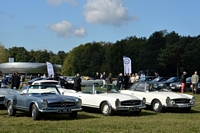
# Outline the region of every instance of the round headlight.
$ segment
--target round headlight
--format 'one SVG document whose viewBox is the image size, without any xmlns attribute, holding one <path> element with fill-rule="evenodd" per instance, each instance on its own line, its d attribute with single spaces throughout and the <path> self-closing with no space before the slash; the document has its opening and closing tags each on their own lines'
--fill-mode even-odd
<svg viewBox="0 0 200 133">
<path fill-rule="evenodd" d="M 195 97 L 192 97 L 191 101 L 190 99 L 190 104 L 195 104 Z"/>
<path fill-rule="evenodd" d="M 81 107 L 82 103 L 82 100 L 80 99 L 78 99 L 77 104 L 77 106 Z"/>
<path fill-rule="evenodd" d="M 120 106 L 120 100 L 118 99 L 116 99 L 115 104 L 116 107 Z"/>
<path fill-rule="evenodd" d="M 171 100 L 170 97 L 167 97 L 166 100 L 166 104 L 169 105 L 171 104 Z"/>
<path fill-rule="evenodd" d="M 142 105 L 145 105 L 146 101 L 146 98 L 143 98 L 142 103 Z"/>
<path fill-rule="evenodd" d="M 47 101 L 45 100 L 44 99 L 41 103 L 41 107 L 42 109 L 46 109 L 47 107 Z"/>
</svg>

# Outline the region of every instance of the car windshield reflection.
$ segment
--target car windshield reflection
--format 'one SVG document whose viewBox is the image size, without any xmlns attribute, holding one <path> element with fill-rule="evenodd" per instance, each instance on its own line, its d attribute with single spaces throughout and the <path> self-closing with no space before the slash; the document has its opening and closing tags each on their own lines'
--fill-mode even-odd
<svg viewBox="0 0 200 133">
<path fill-rule="evenodd" d="M 146 86 L 148 91 L 169 91 L 168 87 L 164 84 L 147 84 L 147 86 Z"/>
<path fill-rule="evenodd" d="M 111 93 L 119 93 L 118 89 L 117 89 L 116 85 L 110 84 L 108 85 L 102 85 L 104 86 L 100 85 L 89 85 L 85 86 L 83 90 L 82 89 L 82 93 L 91 94 L 96 94 Z"/>
<path fill-rule="evenodd" d="M 45 85 L 31 85 L 30 87 L 29 85 L 28 92 L 26 93 L 34 95 L 43 94 L 41 95 L 48 94 L 53 94 L 60 95 L 60 93 L 56 86 L 53 86 L 49 85 L 51 86 Z"/>
</svg>

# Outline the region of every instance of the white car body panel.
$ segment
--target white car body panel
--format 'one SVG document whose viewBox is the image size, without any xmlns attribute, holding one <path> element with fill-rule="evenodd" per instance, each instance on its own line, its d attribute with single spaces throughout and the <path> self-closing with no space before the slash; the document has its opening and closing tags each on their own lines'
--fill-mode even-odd
<svg viewBox="0 0 200 133">
<path fill-rule="evenodd" d="M 136 107 L 140 109 L 141 109 L 145 108 L 144 103 L 142 104 L 143 97 L 138 96 L 134 96 L 126 94 L 119 93 L 103 93 L 97 94 L 95 89 L 93 87 L 93 92 L 95 93 L 91 93 L 75 92 L 67 92 L 63 94 L 65 95 L 74 96 L 80 98 L 82 101 L 82 106 L 96 108 L 100 108 L 101 103 L 105 101 L 109 103 L 112 107 L 112 109 L 116 111 L 120 110 L 124 110 L 128 111 L 130 107 L 131 108 Z M 118 98 L 120 102 L 129 101 L 135 101 L 139 100 L 140 102 L 140 104 L 136 105 L 129 105 L 125 106 L 120 105 L 120 107 L 116 107 L 115 103 Z"/>
</svg>

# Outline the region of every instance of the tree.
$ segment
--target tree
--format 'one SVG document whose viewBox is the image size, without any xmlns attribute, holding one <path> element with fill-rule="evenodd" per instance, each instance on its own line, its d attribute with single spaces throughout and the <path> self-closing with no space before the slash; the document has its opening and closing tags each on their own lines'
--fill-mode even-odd
<svg viewBox="0 0 200 133">
<path fill-rule="evenodd" d="M 0 45 L 0 63 L 4 63 L 8 61 L 8 55 L 7 51 L 4 46 Z"/>
<path fill-rule="evenodd" d="M 8 54 L 9 58 L 14 58 L 14 61 L 17 62 L 27 62 L 29 57 L 28 56 L 28 51 L 23 47 L 13 47 L 8 49 Z"/>
</svg>

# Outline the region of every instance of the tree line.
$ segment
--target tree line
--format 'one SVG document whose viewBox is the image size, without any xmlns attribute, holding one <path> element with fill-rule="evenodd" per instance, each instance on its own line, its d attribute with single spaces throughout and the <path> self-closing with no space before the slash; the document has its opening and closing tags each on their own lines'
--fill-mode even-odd
<svg viewBox="0 0 200 133">
<path fill-rule="evenodd" d="M 81 75 L 94 76 L 96 72 L 102 73 L 100 72 L 112 73 L 115 77 L 121 72 L 123 72 L 123 56 L 126 56 L 130 58 L 132 62 L 132 72 L 134 73 L 140 70 L 150 70 L 157 71 L 160 76 L 179 76 L 183 71 L 187 71 L 188 75 L 192 75 L 195 70 L 197 71 L 200 69 L 200 65 L 198 62 L 200 59 L 200 35 L 191 37 L 192 36 L 182 36 L 174 31 L 168 33 L 167 30 L 160 30 L 162 31 L 157 31 L 151 34 L 149 38 L 132 36 L 119 40 L 114 43 L 110 42 L 90 42 L 85 44 L 81 44 L 77 47 L 68 52 L 60 51 L 56 54 L 51 51 L 43 50 L 33 51 L 35 50 L 28 51 L 23 47 L 14 47 L 7 49 L 4 48 L 4 46 L 0 45 L 0 63 L 7 62 L 9 57 L 15 58 L 15 62 L 34 62 L 43 63 L 47 61 L 51 62 L 53 64 L 62 64 L 62 75 L 74 75 L 79 72 Z"/>
</svg>

